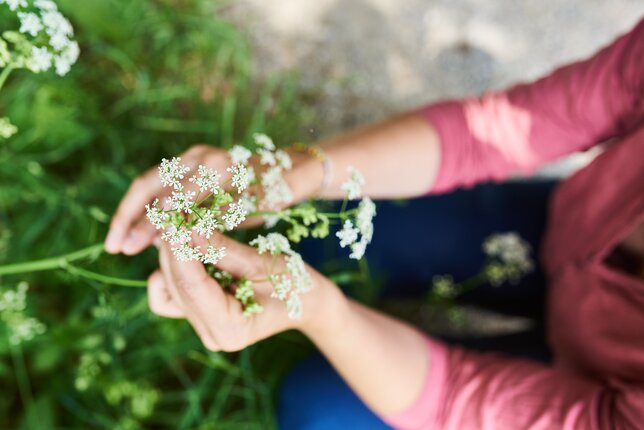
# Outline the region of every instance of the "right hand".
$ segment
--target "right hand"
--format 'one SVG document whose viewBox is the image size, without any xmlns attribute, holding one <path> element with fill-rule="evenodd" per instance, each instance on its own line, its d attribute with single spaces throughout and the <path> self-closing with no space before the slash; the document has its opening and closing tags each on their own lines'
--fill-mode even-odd
<svg viewBox="0 0 644 430">
<path fill-rule="evenodd" d="M 156 166 L 135 178 L 119 205 L 111 221 L 110 226 L 105 242 L 105 248 L 108 253 L 115 254 L 122 252 L 127 255 L 135 255 L 150 246 L 158 232 L 148 221 L 145 215 L 145 205 L 158 198 L 161 202 L 171 194 L 172 189 L 168 187 L 163 188 L 158 175 L 158 166 Z M 226 169 L 230 163 L 230 159 L 226 151 L 206 145 L 195 145 L 181 155 L 181 162 L 194 170 L 201 164 L 219 171 L 222 175 L 222 180 L 225 180 Z M 189 182 L 187 175 L 183 182 L 185 188 L 195 190 L 195 185 Z"/>
<path fill-rule="evenodd" d="M 105 242 L 105 248 L 108 253 L 115 254 L 122 252 L 127 255 L 134 255 L 151 246 L 158 232 L 148 221 L 145 215 L 145 206 L 158 198 L 161 202 L 171 194 L 172 188 L 163 187 L 158 177 L 158 166 L 155 166 L 136 178 L 121 201 L 113 218 Z M 292 170 L 285 172 L 284 177 L 292 191 L 295 199 L 294 203 L 309 197 L 316 189 L 318 183 L 316 166 L 319 162 L 304 154 L 298 153 L 290 153 L 293 163 Z M 202 144 L 191 147 L 181 155 L 181 162 L 194 170 L 201 164 L 218 171 L 222 177 L 220 181 L 224 182 L 229 179 L 229 174 L 226 170 L 230 165 L 230 158 L 226 150 Z M 182 183 L 187 190 L 195 190 L 196 186 L 188 181 L 188 174 Z M 247 226 L 261 222 L 259 218 L 243 225 Z M 259 166 L 255 166 L 256 172 L 260 172 Z M 251 158 L 251 164 L 255 164 Z"/>
</svg>

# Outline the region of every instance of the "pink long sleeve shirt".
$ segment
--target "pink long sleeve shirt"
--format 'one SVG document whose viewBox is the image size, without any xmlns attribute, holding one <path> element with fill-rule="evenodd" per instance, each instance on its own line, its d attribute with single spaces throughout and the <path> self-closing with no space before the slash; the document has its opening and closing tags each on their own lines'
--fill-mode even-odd
<svg viewBox="0 0 644 430">
<path fill-rule="evenodd" d="M 392 426 L 402 429 L 496 430 L 545 429 L 644 429 L 644 281 L 605 264 L 606 255 L 644 220 L 644 20 L 637 27 L 591 58 L 562 68 L 536 82 L 470 99 L 440 103 L 423 110 L 441 138 L 442 153 L 441 169 L 432 193 L 444 192 L 488 180 L 501 180 L 516 171 L 529 172 L 549 160 L 610 140 L 605 151 L 594 161 L 558 186 L 553 195 L 541 259 L 550 283 L 547 313 L 549 343 L 556 359 L 550 366 L 496 354 L 476 353 L 428 339 L 431 364 L 424 389 L 413 406 L 397 416 L 384 417 Z"/>
</svg>

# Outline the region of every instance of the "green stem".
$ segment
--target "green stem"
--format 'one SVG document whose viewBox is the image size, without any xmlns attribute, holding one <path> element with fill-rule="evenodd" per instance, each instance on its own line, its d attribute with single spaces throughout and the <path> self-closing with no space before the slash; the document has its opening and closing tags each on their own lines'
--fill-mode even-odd
<svg viewBox="0 0 644 430">
<path fill-rule="evenodd" d="M 147 287 L 147 281 L 141 280 L 136 280 L 120 278 L 105 275 L 75 266 L 65 262 L 63 268 L 74 275 L 97 281 L 102 283 L 127 287 L 143 288 Z"/>
<path fill-rule="evenodd" d="M 8 64 L 2 71 L 0 74 L 0 89 L 2 88 L 4 84 L 8 77 L 14 69 L 14 67 L 12 64 Z"/>
<path fill-rule="evenodd" d="M 480 286 L 489 280 L 485 274 L 482 272 L 469 278 L 459 284 L 460 286 L 459 295 L 472 290 Z"/>
<path fill-rule="evenodd" d="M 63 268 L 65 264 L 88 257 L 96 257 L 102 253 L 104 248 L 102 243 L 100 243 L 66 254 L 54 257 L 33 261 L 0 266 L 0 276 L 52 270 Z"/>
<path fill-rule="evenodd" d="M 86 248 L 56 257 L 28 262 L 0 266 L 0 275 L 8 275 L 62 269 L 74 275 L 106 284 L 140 288 L 147 287 L 147 281 L 127 279 L 114 277 L 87 270 L 71 264 L 71 262 L 90 257 L 96 257 L 103 252 L 103 243 L 90 246 Z"/>
<path fill-rule="evenodd" d="M 346 196 L 345 199 L 343 201 L 342 206 L 340 212 L 340 214 L 343 214 L 345 211 L 347 207 L 348 203 L 348 199 Z"/>
</svg>

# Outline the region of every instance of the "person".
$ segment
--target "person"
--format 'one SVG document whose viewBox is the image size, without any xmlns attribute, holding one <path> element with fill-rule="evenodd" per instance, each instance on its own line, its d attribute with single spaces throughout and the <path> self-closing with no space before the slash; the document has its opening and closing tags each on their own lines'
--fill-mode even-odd
<svg viewBox="0 0 644 430">
<path fill-rule="evenodd" d="M 340 187 L 348 165 L 357 168 L 366 177 L 365 194 L 378 199 L 408 198 L 433 195 L 418 201 L 441 199 L 437 195 L 489 181 L 501 182 L 515 172 L 529 173 L 550 160 L 604 143 L 604 151 L 590 164 L 556 186 L 552 193 L 536 193 L 549 212 L 541 243 L 540 262 L 547 281 L 546 311 L 547 339 L 554 360 L 549 363 L 503 354 L 470 350 L 429 337 L 416 328 L 346 297 L 331 281 L 309 266 L 316 287 L 303 297 L 304 318 L 291 321 L 277 301 L 269 299 L 270 287 L 260 287 L 258 293 L 266 311 L 249 319 L 242 316 L 239 304 L 219 287 L 199 263 L 177 263 L 165 245 L 160 245 L 160 268 L 149 277 L 149 307 L 160 316 L 187 318 L 208 349 L 234 351 L 286 329 L 298 329 L 312 340 L 331 365 L 309 363 L 296 378 L 288 378 L 281 396 L 280 422 L 283 428 L 318 429 L 346 428 L 457 429 L 631 429 L 644 427 L 644 20 L 638 26 L 589 59 L 565 66 L 538 81 L 475 97 L 438 103 L 324 141 L 319 144 L 333 164 L 333 177 L 318 159 L 294 153 L 295 164 L 287 179 L 298 201 L 314 195 L 327 199 L 342 198 Z M 135 180 L 113 218 L 105 245 L 108 252 L 134 255 L 152 243 L 156 234 L 143 217 L 143 205 L 162 194 L 154 169 Z M 230 252 L 217 266 L 239 277 L 262 278 L 262 258 L 251 248 L 219 234 L 215 239 Z M 193 167 L 200 163 L 222 170 L 229 163 L 225 151 L 198 145 L 183 154 L 183 161 Z M 426 253 L 408 241 L 394 251 L 406 277 L 415 270 L 422 272 L 422 261 L 441 252 Z M 399 223 L 391 216 L 389 230 L 409 231 L 410 222 L 421 243 L 432 226 L 423 218 L 403 208 L 397 214 L 410 214 Z M 524 214 L 517 206 L 503 204 L 502 208 Z M 445 252 L 457 258 L 462 246 L 454 249 Z M 473 220 L 490 214 L 472 214 Z M 407 258 L 421 264 L 406 265 Z M 450 211 L 460 208 L 447 202 Z"/>
</svg>

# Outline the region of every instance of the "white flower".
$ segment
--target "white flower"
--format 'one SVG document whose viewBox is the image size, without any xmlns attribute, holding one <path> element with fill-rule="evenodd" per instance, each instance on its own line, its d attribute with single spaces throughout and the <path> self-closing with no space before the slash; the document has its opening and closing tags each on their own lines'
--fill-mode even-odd
<svg viewBox="0 0 644 430">
<path fill-rule="evenodd" d="M 287 297 L 292 288 L 292 281 L 290 277 L 286 276 L 281 276 L 273 275 L 271 278 L 271 282 L 273 286 L 273 292 L 271 293 L 271 297 L 282 301 L 286 300 Z"/>
<path fill-rule="evenodd" d="M 171 249 L 178 261 L 186 262 L 189 261 L 201 261 L 202 257 L 199 246 L 195 247 L 191 247 L 189 244 L 185 243 Z"/>
<path fill-rule="evenodd" d="M 354 227 L 352 222 L 349 220 L 345 220 L 344 224 L 342 229 L 335 234 L 340 240 L 340 246 L 343 248 L 351 245 L 357 241 L 360 230 Z"/>
<path fill-rule="evenodd" d="M 187 213 L 192 213 L 193 204 L 194 204 L 193 200 L 195 197 L 196 193 L 192 191 L 187 191 L 181 190 L 179 191 L 172 191 L 172 196 L 166 200 L 173 210 L 180 211 Z"/>
<path fill-rule="evenodd" d="M 247 164 L 248 160 L 252 156 L 252 152 L 248 149 L 243 146 L 239 145 L 235 145 L 233 148 L 228 151 L 232 164 Z"/>
<path fill-rule="evenodd" d="M 265 149 L 271 151 L 275 150 L 276 148 L 271 138 L 265 134 L 259 133 L 255 133 L 253 136 L 254 139 L 256 144 Z"/>
<path fill-rule="evenodd" d="M 373 229 L 373 219 L 376 214 L 376 204 L 369 198 L 367 197 L 362 199 L 358 206 L 358 209 L 356 217 L 356 223 L 358 228 L 364 236 L 366 230 L 367 231 Z"/>
<path fill-rule="evenodd" d="M 277 161 L 276 160 L 274 153 L 268 150 L 262 149 L 258 149 L 258 153 L 260 156 L 260 164 L 263 165 L 275 166 Z"/>
<path fill-rule="evenodd" d="M 265 236 L 259 235 L 248 244 L 257 248 L 259 254 L 263 254 L 267 252 L 273 255 L 291 252 L 290 244 L 287 238 L 281 234 L 272 232 L 274 233 L 269 233 Z"/>
<path fill-rule="evenodd" d="M 6 139 L 10 137 L 15 134 L 18 130 L 16 126 L 11 123 L 7 117 L 0 117 L 0 137 Z"/>
<path fill-rule="evenodd" d="M 290 170 L 292 167 L 292 161 L 289 155 L 285 151 L 281 150 L 277 150 L 275 153 L 275 158 L 277 162 L 282 168 L 286 170 Z"/>
<path fill-rule="evenodd" d="M 262 218 L 264 218 L 264 228 L 267 229 L 271 229 L 275 227 L 280 220 L 282 218 L 278 215 L 266 215 Z"/>
<path fill-rule="evenodd" d="M 27 1 L 25 0 L 0 0 L 0 4 L 6 3 L 10 10 L 14 11 L 18 8 L 23 8 L 28 6 Z"/>
<path fill-rule="evenodd" d="M 79 44 L 75 41 L 70 41 L 67 45 L 65 50 L 61 53 L 61 57 L 67 60 L 70 64 L 74 64 L 78 59 L 80 52 Z"/>
<path fill-rule="evenodd" d="M 199 219 L 193 228 L 199 234 L 203 236 L 208 240 L 212 235 L 215 230 L 220 228 L 220 226 L 212 211 L 209 209 L 201 214 Z"/>
<path fill-rule="evenodd" d="M 487 238 L 483 244 L 483 249 L 486 254 L 491 257 L 495 257 L 499 259 L 504 263 L 510 265 L 515 265 L 525 272 L 531 271 L 533 267 L 533 263 L 530 258 L 531 246 L 525 241 L 515 232 L 508 233 L 494 234 Z"/>
<path fill-rule="evenodd" d="M 77 61 L 80 51 L 77 42 L 73 41 L 67 40 L 65 35 L 58 33 L 51 37 L 50 43 L 54 46 L 54 42 L 57 46 L 61 46 L 64 43 L 66 43 L 61 53 L 54 58 L 54 61 L 56 72 L 59 76 L 63 76 L 68 73 L 72 65 Z"/>
<path fill-rule="evenodd" d="M 21 282 L 16 288 L 16 290 L 8 290 L 0 293 L 0 312 L 6 312 L 4 311 L 15 312 L 20 312 L 26 310 L 26 295 L 29 287 L 26 282 Z"/>
<path fill-rule="evenodd" d="M 286 272 L 291 275 L 295 292 L 300 293 L 309 291 L 313 286 L 311 277 L 306 268 L 306 266 L 300 254 L 292 251 L 285 257 L 286 267 Z"/>
<path fill-rule="evenodd" d="M 283 180 L 281 173 L 282 173 L 282 169 L 278 167 L 275 167 L 268 169 L 262 174 L 261 179 L 262 185 L 265 187 L 270 187 Z"/>
<path fill-rule="evenodd" d="M 42 24 L 39 17 L 34 13 L 30 12 L 26 13 L 20 12 L 17 14 L 21 22 L 21 25 L 19 30 L 21 33 L 25 33 L 35 37 L 43 28 Z"/>
<path fill-rule="evenodd" d="M 163 210 L 158 207 L 159 200 L 155 199 L 152 205 L 145 205 L 146 215 L 152 225 L 156 227 L 156 229 L 165 229 L 165 224 L 169 219 L 169 214 L 165 213 Z"/>
<path fill-rule="evenodd" d="M 57 10 L 57 6 L 56 3 L 51 0 L 35 0 L 34 5 L 38 8 L 44 11 L 52 11 Z"/>
<path fill-rule="evenodd" d="M 225 225 L 228 230 L 232 230 L 244 221 L 245 221 L 247 213 L 243 205 L 239 202 L 234 202 L 229 205 L 229 207 L 227 211 L 222 218 L 224 221 Z"/>
<path fill-rule="evenodd" d="M 217 248 L 211 245 L 207 247 L 206 253 L 202 257 L 202 262 L 205 264 L 217 264 L 220 260 L 226 256 L 226 247 Z"/>
<path fill-rule="evenodd" d="M 62 51 L 69 46 L 71 42 L 69 38 L 63 33 L 59 32 L 54 34 L 50 37 L 49 43 L 54 49 L 58 51 Z"/>
<path fill-rule="evenodd" d="M 251 195 L 247 193 L 243 193 L 239 199 L 239 203 L 244 207 L 244 209 L 247 213 L 251 213 L 256 211 L 257 209 L 256 201 L 256 197 Z"/>
<path fill-rule="evenodd" d="M 181 164 L 181 157 L 175 157 L 170 160 L 164 158 L 159 166 L 159 174 L 163 187 L 172 186 L 176 189 L 181 189 L 182 187 L 180 181 L 191 168 Z"/>
<path fill-rule="evenodd" d="M 248 187 L 250 182 L 250 176 L 247 167 L 242 164 L 239 164 L 231 166 L 226 170 L 233 175 L 231 181 L 233 186 L 237 188 L 238 193 L 240 193 Z"/>
<path fill-rule="evenodd" d="M 67 59 L 63 57 L 59 56 L 58 56 L 54 58 L 54 62 L 55 68 L 57 75 L 62 76 L 66 75 L 69 71 L 71 69 L 71 65 Z"/>
<path fill-rule="evenodd" d="M 288 186 L 285 181 L 282 181 L 264 190 L 265 193 L 263 201 L 267 207 L 273 209 L 278 208 L 282 204 L 290 204 L 293 200 L 293 195 L 291 190 Z"/>
<path fill-rule="evenodd" d="M 438 275 L 433 277 L 433 290 L 438 296 L 448 298 L 455 298 L 458 294 L 458 290 L 456 285 L 453 280 L 452 276 L 447 275 L 443 276 Z"/>
<path fill-rule="evenodd" d="M 42 13 L 42 21 L 45 25 L 47 34 L 52 35 L 56 33 L 62 33 L 68 36 L 73 36 L 73 28 L 70 23 L 61 13 L 56 10 L 47 10 Z"/>
<path fill-rule="evenodd" d="M 176 228 L 174 226 L 162 234 L 161 239 L 166 241 L 173 245 L 180 245 L 189 243 L 191 239 L 191 231 L 185 228 Z"/>
<path fill-rule="evenodd" d="M 221 176 L 216 170 L 210 169 L 202 165 L 198 165 L 198 176 L 193 176 L 188 180 L 196 184 L 201 192 L 209 191 L 213 194 L 218 194 L 220 190 L 219 183 Z"/>
<path fill-rule="evenodd" d="M 17 345 L 30 340 L 37 336 L 45 333 L 46 327 L 42 322 L 35 318 L 21 315 L 12 322 L 10 329 L 9 343 L 13 345 Z"/>
<path fill-rule="evenodd" d="M 13 345 L 17 345 L 30 340 L 46 331 L 45 325 L 35 318 L 29 317 L 24 313 L 27 307 L 27 298 L 28 284 L 22 281 L 15 290 L 7 290 L 0 293 L 0 319 L 4 322 L 7 327 L 9 344 Z"/>
<path fill-rule="evenodd" d="M 288 299 L 286 303 L 288 317 L 295 320 L 300 319 L 302 315 L 302 304 L 299 295 L 295 294 L 291 294 Z"/>
<path fill-rule="evenodd" d="M 362 193 L 362 187 L 365 183 L 364 178 L 360 172 L 353 167 L 350 166 L 348 169 L 350 177 L 346 182 L 342 184 L 341 189 L 347 193 L 347 198 L 350 200 L 354 200 L 360 197 Z"/>
<path fill-rule="evenodd" d="M 356 260 L 361 260 L 364 255 L 366 251 L 366 248 L 368 244 L 366 240 L 364 240 L 364 236 L 361 240 L 351 245 L 351 249 L 352 251 L 349 257 Z"/>
<path fill-rule="evenodd" d="M 282 169 L 276 166 L 269 169 L 262 175 L 261 181 L 264 192 L 264 197 L 263 201 L 268 208 L 276 208 L 283 203 L 287 204 L 293 202 L 293 195 L 290 188 L 282 176 Z"/>
<path fill-rule="evenodd" d="M 37 73 L 42 72 L 47 70 L 51 67 L 52 59 L 52 54 L 48 51 L 46 47 L 37 47 L 33 46 L 32 50 L 29 67 L 33 72 Z"/>
</svg>

